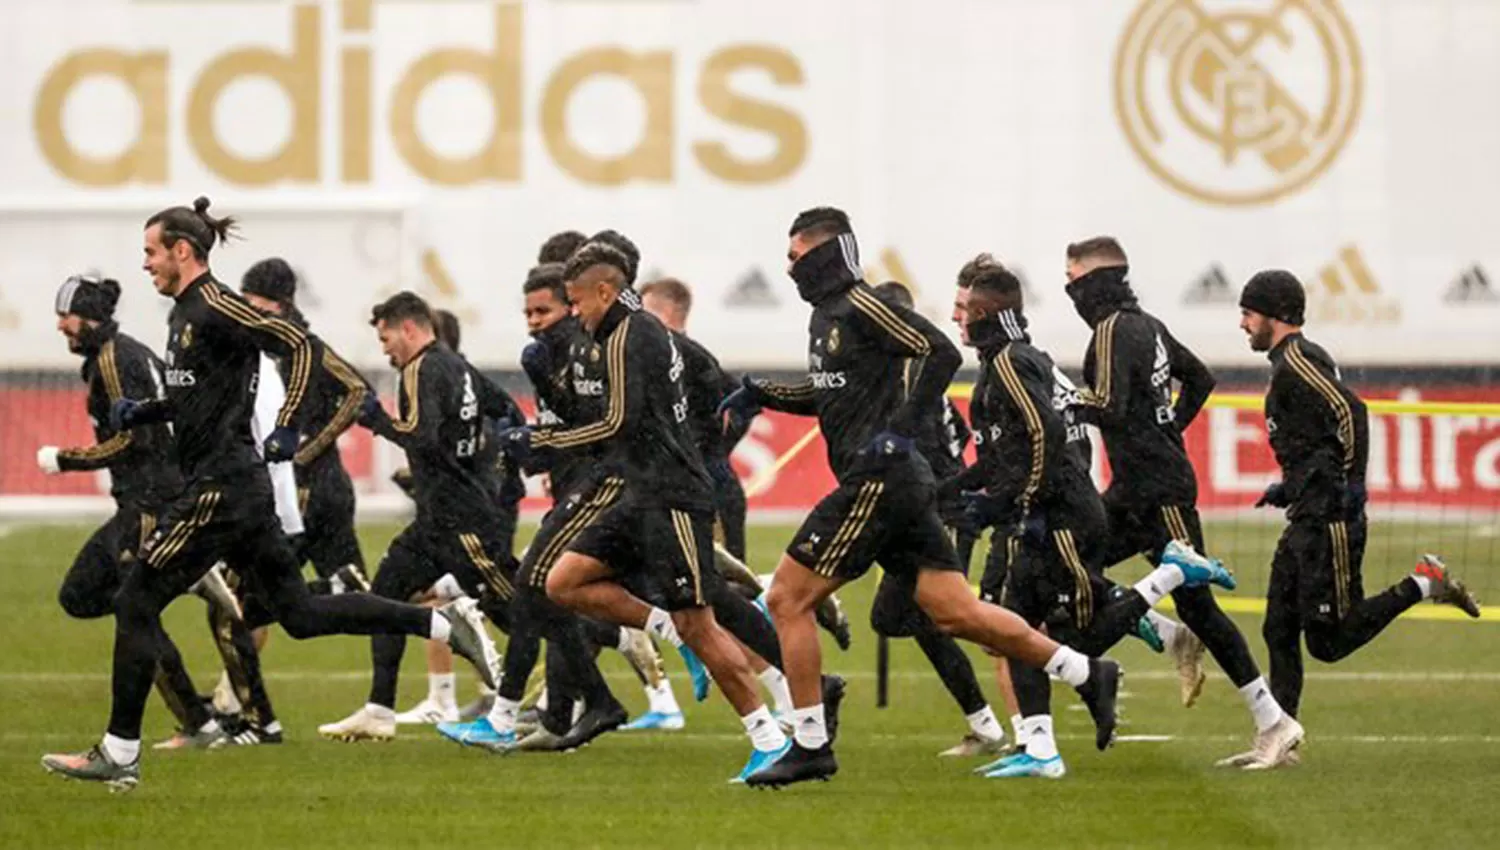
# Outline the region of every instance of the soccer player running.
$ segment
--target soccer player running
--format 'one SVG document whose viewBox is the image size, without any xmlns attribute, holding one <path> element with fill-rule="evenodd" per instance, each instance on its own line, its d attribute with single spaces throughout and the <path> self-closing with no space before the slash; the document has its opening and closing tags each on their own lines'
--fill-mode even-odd
<svg viewBox="0 0 1500 850">
<path fill-rule="evenodd" d="M 437 340 L 432 309 L 419 295 L 401 291 L 373 308 L 370 321 L 391 364 L 399 370 L 398 418 L 393 420 L 374 396 L 367 396 L 360 417 L 361 424 L 405 450 L 411 470 L 416 517 L 390 544 L 376 573 L 371 593 L 394 601 L 418 597 L 450 574 L 463 594 L 453 604 L 461 611 L 471 611 L 475 604 L 501 629 L 509 631 L 509 606 L 514 596 L 515 562 L 506 546 L 510 535 L 496 505 L 492 471 L 494 456 L 486 454 L 485 420 L 510 416 L 515 404 L 454 351 Z M 347 718 L 318 728 L 322 736 L 344 741 L 389 740 L 396 735 L 395 699 L 406 635 L 378 633 L 371 638 L 372 684 L 366 704 Z M 499 655 L 486 656 L 482 676 L 493 687 L 498 676 Z"/>
<path fill-rule="evenodd" d="M 584 328 L 605 350 L 607 405 L 601 421 L 572 428 L 519 428 L 502 436 L 508 451 L 521 455 L 601 444 L 607 452 L 606 463 L 624 479 L 622 495 L 574 538 L 545 579 L 547 596 L 562 606 L 590 617 L 647 630 L 675 646 L 685 644 L 701 658 L 742 720 L 754 749 L 741 777 L 786 751 L 786 738 L 758 696 L 745 656 L 733 639 L 719 627 L 708 604 L 704 571 L 711 568 L 713 508 L 709 479 L 688 432 L 682 358 L 669 332 L 653 317 L 643 312 L 627 282 L 632 271 L 627 256 L 606 244 L 588 244 L 570 260 L 566 272 L 568 297 Z"/>
<path fill-rule="evenodd" d="M 95 446 L 68 448 L 44 446 L 37 451 L 37 464 L 47 475 L 108 469 L 116 511 L 83 545 L 66 575 L 59 592 L 59 603 L 66 613 L 78 619 L 93 619 L 111 614 L 122 579 L 155 526 L 155 512 L 181 492 L 182 480 L 171 454 L 171 434 L 164 424 L 132 431 L 115 429 L 110 420 L 111 405 L 123 398 L 152 398 L 164 393 L 162 363 L 148 347 L 120 331 L 113 314 L 121 291 L 117 281 L 76 275 L 65 282 L 56 295 L 57 325 L 72 352 L 83 358 L 81 373 L 88 388 L 86 403 L 96 440 Z M 181 725 L 179 736 L 184 746 L 207 747 L 223 742 L 225 734 L 199 697 L 173 641 L 162 631 L 155 682 L 166 704 Z"/>
<path fill-rule="evenodd" d="M 953 637 L 940 631 L 915 603 L 915 574 L 886 572 L 882 577 L 871 606 L 871 624 L 876 633 L 889 638 L 914 638 L 944 685 L 959 706 L 971 730 L 956 745 L 939 753 L 942 757 L 964 757 L 999 754 L 1005 747 L 1005 731 L 983 695 L 969 658 Z M 928 462 L 937 481 L 947 480 L 963 471 L 963 451 L 971 436 L 968 428 L 952 401 L 944 395 L 938 406 L 924 412 L 915 444 L 917 452 Z M 968 517 L 961 493 L 939 493 L 938 510 L 948 536 L 954 542 L 960 567 L 967 573 L 978 531 Z M 909 311 L 915 309 L 910 290 L 898 282 L 887 282 L 873 288 L 879 297 Z M 906 361 L 901 381 L 909 388 L 924 365 L 922 361 L 913 359 Z"/>
<path fill-rule="evenodd" d="M 968 290 L 961 330 L 965 343 L 979 349 L 981 369 L 971 404 L 974 430 L 980 437 L 977 463 L 943 484 L 941 491 L 974 493 L 1004 537 L 1007 565 L 999 602 L 1037 628 L 1046 623 L 1059 626 L 1053 633 L 1081 652 L 1098 656 L 1132 631 L 1148 610 L 1178 586 L 1214 583 L 1233 589 L 1233 580 L 1221 566 L 1176 544 L 1168 545 L 1161 564 L 1132 589 L 1118 588 L 1103 578 L 1097 558 L 1106 545 L 1106 514 L 1081 452 L 1068 443 L 1071 424 L 1053 403 L 1063 388 L 1053 361 L 1029 341 L 1020 280 L 989 256 L 983 254 L 960 270 L 960 286 Z M 1034 777 L 1059 778 L 1067 773 L 1053 737 L 1048 673 L 1018 660 L 1007 665 L 1023 723 L 1024 750 L 980 769 L 989 778 Z M 987 575 L 981 585 L 988 600 L 997 577 Z M 1065 622 L 1059 625 L 1050 615 L 1061 604 Z M 1103 736 L 1095 742 L 1103 750 L 1111 741 Z"/>
<path fill-rule="evenodd" d="M 1293 717 L 1299 712 L 1303 680 L 1302 640 L 1313 658 L 1328 663 L 1339 661 L 1368 643 L 1403 612 L 1424 599 L 1454 606 L 1476 619 L 1480 613 L 1477 601 L 1434 554 L 1423 555 L 1411 574 L 1372 598 L 1364 596 L 1361 569 L 1367 534 L 1366 479 L 1369 445 L 1367 409 L 1360 397 L 1344 383 L 1332 355 L 1303 335 L 1305 296 L 1302 284 L 1289 271 L 1267 270 L 1255 274 L 1241 290 L 1241 326 L 1253 351 L 1266 353 L 1273 367 L 1264 410 L 1272 449 L 1283 477 L 1267 489 L 1257 504 L 1285 509 L 1288 522 L 1273 556 L 1263 633 L 1270 655 L 1271 688 L 1277 702 Z M 1273 768 L 1297 755 L 1292 751 L 1272 752 L 1260 748 L 1225 760 L 1225 764 L 1252 769 Z"/>
<path fill-rule="evenodd" d="M 1067 292 L 1080 315 L 1094 330 L 1084 361 L 1085 389 L 1077 412 L 1081 420 L 1099 427 L 1111 463 L 1112 481 L 1104 496 L 1113 546 L 1102 561 L 1107 568 L 1140 553 L 1155 567 L 1169 543 L 1176 540 L 1206 555 L 1202 526 L 1196 509 L 1197 481 L 1181 435 L 1201 409 L 1215 383 L 1207 368 L 1155 317 L 1143 311 L 1129 283 L 1127 257 L 1117 241 L 1105 235 L 1067 246 Z M 1184 706 L 1194 703 L 1205 678 L 1197 659 L 1206 645 L 1244 699 L 1256 726 L 1255 749 L 1266 763 L 1278 763 L 1302 739 L 1302 727 L 1285 712 L 1264 680 L 1242 634 L 1205 587 L 1181 587 L 1172 593 L 1176 610 L 1187 630 L 1170 628 L 1160 621 L 1169 648 L 1177 662 Z M 1172 399 L 1173 380 L 1181 387 L 1176 401 Z"/>
<path fill-rule="evenodd" d="M 465 658 L 484 664 L 483 636 L 464 618 L 360 594 L 315 597 L 310 594 L 278 522 L 264 462 L 291 460 L 298 445 L 296 417 L 307 389 L 315 349 L 304 333 L 289 323 L 261 315 L 211 275 L 207 264 L 210 249 L 228 236 L 235 222 L 208 215 L 209 199 L 199 197 L 191 207 L 172 207 L 151 215 L 144 227 L 144 266 L 159 294 L 175 300 L 169 319 L 165 398 L 121 398 L 112 404 L 111 424 L 120 431 L 169 421 L 186 490 L 167 507 L 125 577 L 117 597 L 111 719 L 102 742 L 86 752 L 44 756 L 43 767 L 69 778 L 101 782 L 116 790 L 129 790 L 139 782 L 140 726 L 161 642 L 160 612 L 221 558 L 241 576 L 291 636 L 300 639 L 329 634 L 400 633 L 448 639 Z M 264 460 L 257 456 L 249 428 L 254 376 L 262 350 L 290 358 L 292 382 L 277 428 L 264 442 Z"/>
<path fill-rule="evenodd" d="M 1112 735 L 1120 670 L 1116 662 L 1089 658 L 1040 634 L 1013 613 L 979 602 L 968 585 L 936 509 L 934 476 L 914 447 L 923 411 L 936 408 L 960 362 L 958 350 L 923 317 L 879 300 L 861 278 L 855 243 L 847 214 L 825 206 L 800 213 L 790 227 L 789 271 L 802 298 L 813 305 L 809 345 L 810 375 L 793 386 L 751 380 L 724 402 L 726 409 L 753 404 L 818 418 L 838 487 L 814 508 L 779 563 L 768 601 L 779 634 L 796 707 L 795 740 L 785 756 L 746 779 L 753 786 L 772 786 L 830 777 L 838 771 L 823 703 L 819 703 L 821 655 L 813 612 L 819 602 L 843 584 L 858 578 L 878 559 L 887 571 L 916 573 L 916 600 L 939 629 L 1055 674 L 1080 690 L 1098 726 Z M 926 360 L 909 393 L 901 382 L 906 359 Z"/>
</svg>

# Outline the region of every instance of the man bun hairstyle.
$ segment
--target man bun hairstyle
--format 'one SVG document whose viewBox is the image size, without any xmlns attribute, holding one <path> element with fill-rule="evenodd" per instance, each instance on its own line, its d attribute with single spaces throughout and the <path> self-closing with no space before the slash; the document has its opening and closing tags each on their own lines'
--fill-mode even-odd
<svg viewBox="0 0 1500 850">
<path fill-rule="evenodd" d="M 217 244 L 225 242 L 238 233 L 238 222 L 232 215 L 217 219 L 207 213 L 212 201 L 204 195 L 195 199 L 191 208 L 180 206 L 168 208 L 158 212 L 146 220 L 145 228 L 161 224 L 162 244 L 170 249 L 179 241 L 186 241 L 193 249 L 195 258 L 205 263 L 211 250 Z"/>
<path fill-rule="evenodd" d="M 372 308 L 371 326 L 376 326 L 382 321 L 389 325 L 394 325 L 409 319 L 424 328 L 435 329 L 435 321 L 432 310 L 428 304 L 422 297 L 411 291 L 403 291 L 395 294 Z"/>
<path fill-rule="evenodd" d="M 958 275 L 958 285 L 974 294 L 1001 299 L 1019 308 L 1022 295 L 1022 288 L 1019 278 L 992 255 L 988 253 L 981 253 L 964 265 Z"/>
<path fill-rule="evenodd" d="M 552 235 L 542 244 L 537 259 L 538 264 L 559 263 L 565 264 L 572 255 L 589 240 L 587 236 L 576 230 L 567 230 Z"/>
<path fill-rule="evenodd" d="M 586 271 L 596 266 L 607 265 L 619 273 L 619 280 L 615 283 L 622 288 L 629 288 L 632 268 L 629 258 L 617 248 L 603 242 L 591 241 L 578 250 L 570 259 L 564 271 L 565 280 L 571 281 L 576 280 Z"/>
</svg>

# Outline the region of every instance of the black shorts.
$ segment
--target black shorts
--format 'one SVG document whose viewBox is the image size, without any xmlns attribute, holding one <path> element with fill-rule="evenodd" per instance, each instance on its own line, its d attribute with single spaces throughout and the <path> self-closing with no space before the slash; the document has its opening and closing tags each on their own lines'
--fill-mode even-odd
<svg viewBox="0 0 1500 850">
<path fill-rule="evenodd" d="M 1302 622 L 1322 622 L 1335 623 L 1342 620 L 1354 606 L 1363 601 L 1362 562 L 1367 536 L 1367 522 L 1361 517 L 1354 520 L 1330 522 L 1318 519 L 1301 519 L 1291 522 L 1281 535 L 1273 559 L 1268 592 L 1268 604 L 1296 611 Z"/>
<path fill-rule="evenodd" d="M 154 514 L 134 507 L 121 506 L 113 516 L 93 532 L 76 556 L 62 583 L 59 593 L 59 603 L 71 617 L 92 618 L 105 616 L 112 611 L 114 598 L 123 580 L 125 569 L 135 560 L 137 551 L 146 541 L 156 526 Z"/>
<path fill-rule="evenodd" d="M 354 565 L 362 569 L 364 562 L 355 529 L 355 495 L 352 482 L 336 451 L 330 451 L 321 456 L 308 467 L 297 469 L 298 500 L 305 530 L 297 539 L 297 553 L 300 559 L 311 564 L 319 577 L 327 578 L 346 565 Z"/>
<path fill-rule="evenodd" d="M 1164 548 L 1173 540 L 1190 544 L 1198 553 L 1206 554 L 1200 516 L 1193 505 L 1166 505 L 1144 504 L 1116 488 L 1111 488 L 1102 495 L 1108 521 L 1110 540 L 1102 559 L 1102 566 L 1106 569 L 1139 553 L 1154 565 L 1158 565 Z"/>
<path fill-rule="evenodd" d="M 165 507 L 138 554 L 139 567 L 150 572 L 151 592 L 160 599 L 170 599 L 183 593 L 212 566 L 221 560 L 243 580 L 243 592 L 267 600 L 289 599 L 306 592 L 298 562 L 278 518 L 271 483 L 264 467 L 256 467 L 221 476 L 190 481 L 182 495 Z"/>
<path fill-rule="evenodd" d="M 938 514 L 935 490 L 930 475 L 922 475 L 916 462 L 898 462 L 877 474 L 853 476 L 816 504 L 785 551 L 795 561 L 823 577 L 847 582 L 861 577 L 877 560 L 887 572 L 916 574 L 921 569 L 961 570 L 952 539 Z"/>
<path fill-rule="evenodd" d="M 609 477 L 598 483 L 584 487 L 561 498 L 545 516 L 523 559 L 518 577 L 518 584 L 545 593 L 547 578 L 561 553 L 566 550 L 582 530 L 589 526 L 618 501 L 623 491 L 624 481 L 617 477 Z"/>
<path fill-rule="evenodd" d="M 669 507 L 627 494 L 576 535 L 566 550 L 598 560 L 608 566 L 624 584 L 640 597 L 669 611 L 700 608 L 707 605 L 707 588 L 713 580 L 713 532 L 714 516 L 711 510 L 683 510 Z"/>
<path fill-rule="evenodd" d="M 503 535 L 495 522 L 476 521 L 466 524 L 440 525 L 433 521 L 420 519 L 408 526 L 394 539 L 382 559 L 372 583 L 372 592 L 384 597 L 404 602 L 425 591 L 446 574 L 451 574 L 465 591 L 475 597 L 490 596 L 503 602 L 513 599 L 517 568 L 509 551 L 503 548 Z"/>
</svg>

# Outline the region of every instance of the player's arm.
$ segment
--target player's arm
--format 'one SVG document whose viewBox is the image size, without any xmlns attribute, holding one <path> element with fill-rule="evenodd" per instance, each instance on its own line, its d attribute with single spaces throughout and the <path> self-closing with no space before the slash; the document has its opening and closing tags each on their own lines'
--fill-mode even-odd
<svg viewBox="0 0 1500 850">
<path fill-rule="evenodd" d="M 393 419 L 380 407 L 368 421 L 371 430 L 407 451 L 440 448 L 444 408 L 452 389 L 450 379 L 432 358 L 423 356 L 405 366 L 402 373 L 400 390 L 405 402 L 405 413 L 398 419 Z"/>
<path fill-rule="evenodd" d="M 556 365 L 552 360 L 553 355 L 549 352 L 545 358 L 522 358 L 522 367 L 532 385 L 536 399 L 562 422 L 573 422 L 575 411 L 575 398 L 566 383 L 566 379 L 559 380 L 555 374 Z"/>
<path fill-rule="evenodd" d="M 1288 496 L 1294 501 L 1304 492 L 1312 477 L 1320 474 L 1341 476 L 1340 471 L 1352 468 L 1358 449 L 1355 434 L 1354 411 L 1348 400 L 1347 391 L 1331 367 L 1308 356 L 1296 342 L 1287 346 L 1284 367 L 1273 379 L 1271 391 L 1279 395 L 1276 407 L 1278 433 L 1287 455 L 1299 461 L 1284 471 L 1283 485 Z"/>
<path fill-rule="evenodd" d="M 110 344 L 102 349 L 97 361 L 97 370 L 91 390 L 102 389 L 110 406 L 124 398 L 157 399 L 158 389 L 148 381 L 142 381 L 137 369 L 122 368 L 117 358 L 118 345 Z M 135 437 L 130 429 L 121 429 L 102 439 L 95 446 L 60 449 L 55 460 L 60 471 L 89 471 L 105 468 L 125 455 L 135 444 Z M 113 427 L 105 420 L 96 429 L 96 436 L 101 436 Z"/>
<path fill-rule="evenodd" d="M 1173 408 L 1174 420 L 1180 430 L 1184 432 L 1203 408 L 1216 384 L 1216 380 L 1207 366 L 1189 349 L 1169 333 L 1163 333 L 1168 351 L 1171 377 L 1179 383 L 1179 392 Z"/>
<path fill-rule="evenodd" d="M 1003 461 L 994 465 L 995 474 L 988 487 L 990 494 L 1015 504 L 1021 518 L 1028 515 L 1040 490 L 1048 465 L 1058 458 L 1066 442 L 1066 426 L 1051 404 L 1051 376 L 1039 374 L 1011 357 L 1009 350 L 1004 350 L 992 360 L 990 366 L 999 379 L 1001 408 L 1007 422 L 1002 427 Z"/>
<path fill-rule="evenodd" d="M 316 354 L 315 346 L 303 330 L 289 321 L 259 313 L 239 296 L 215 285 L 203 286 L 206 303 L 226 320 L 226 324 L 240 336 L 261 351 L 287 360 L 286 398 L 277 415 L 276 424 L 278 428 L 293 428 L 311 382 Z"/>
<path fill-rule="evenodd" d="M 563 450 L 575 449 L 604 442 L 617 436 L 639 417 L 647 406 L 646 385 L 648 370 L 659 369 L 663 375 L 671 368 L 665 350 L 656 351 L 636 320 L 632 317 L 622 322 L 607 340 L 605 354 L 608 397 L 606 410 L 602 419 L 579 427 L 565 429 L 547 428 L 538 429 L 531 438 L 531 447 Z"/>
<path fill-rule="evenodd" d="M 951 341 L 931 323 L 913 311 L 881 300 L 866 286 L 857 285 L 847 293 L 855 315 L 863 321 L 867 333 L 883 351 L 896 356 L 922 360 L 915 379 L 911 381 L 904 404 L 894 414 L 888 426 L 890 431 L 913 439 L 919 432 L 924 411 L 940 410 L 946 391 L 961 363 L 961 355 Z"/>
<path fill-rule="evenodd" d="M 482 372 L 465 361 L 474 382 L 480 405 L 480 409 L 486 419 L 499 422 L 504 428 L 524 424 L 525 419 L 520 407 L 511 395 Z"/>
<path fill-rule="evenodd" d="M 794 415 L 805 416 L 816 416 L 818 412 L 816 404 L 817 390 L 810 378 L 805 378 L 801 381 L 793 383 L 778 382 L 746 376 L 743 380 L 743 386 L 750 391 L 756 404 L 764 408 Z"/>
<path fill-rule="evenodd" d="M 347 362 L 326 345 L 319 345 L 321 380 L 330 388 L 337 386 L 340 394 L 339 404 L 333 415 L 324 427 L 302 444 L 294 457 L 294 462 L 299 466 L 308 466 L 335 444 L 336 440 L 356 422 L 366 395 L 371 390 L 368 382 Z"/>
<path fill-rule="evenodd" d="M 1138 356 L 1149 356 L 1149 350 L 1143 349 L 1141 344 L 1149 342 L 1139 333 L 1140 323 L 1119 327 L 1120 312 L 1102 321 L 1096 328 L 1093 342 L 1095 369 L 1093 384 L 1080 390 L 1080 404 L 1077 411 L 1079 419 L 1089 424 L 1118 423 L 1125 419 L 1132 386 L 1132 364 Z"/>
</svg>

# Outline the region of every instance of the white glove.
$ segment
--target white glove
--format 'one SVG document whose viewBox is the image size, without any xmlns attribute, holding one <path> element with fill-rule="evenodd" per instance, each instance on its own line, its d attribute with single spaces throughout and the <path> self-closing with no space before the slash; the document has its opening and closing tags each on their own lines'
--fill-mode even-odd
<svg viewBox="0 0 1500 850">
<path fill-rule="evenodd" d="M 62 471 L 58 462 L 59 448 L 55 446 L 45 446 L 37 449 L 36 460 L 38 465 L 45 474 L 52 475 L 58 474 Z"/>
</svg>

